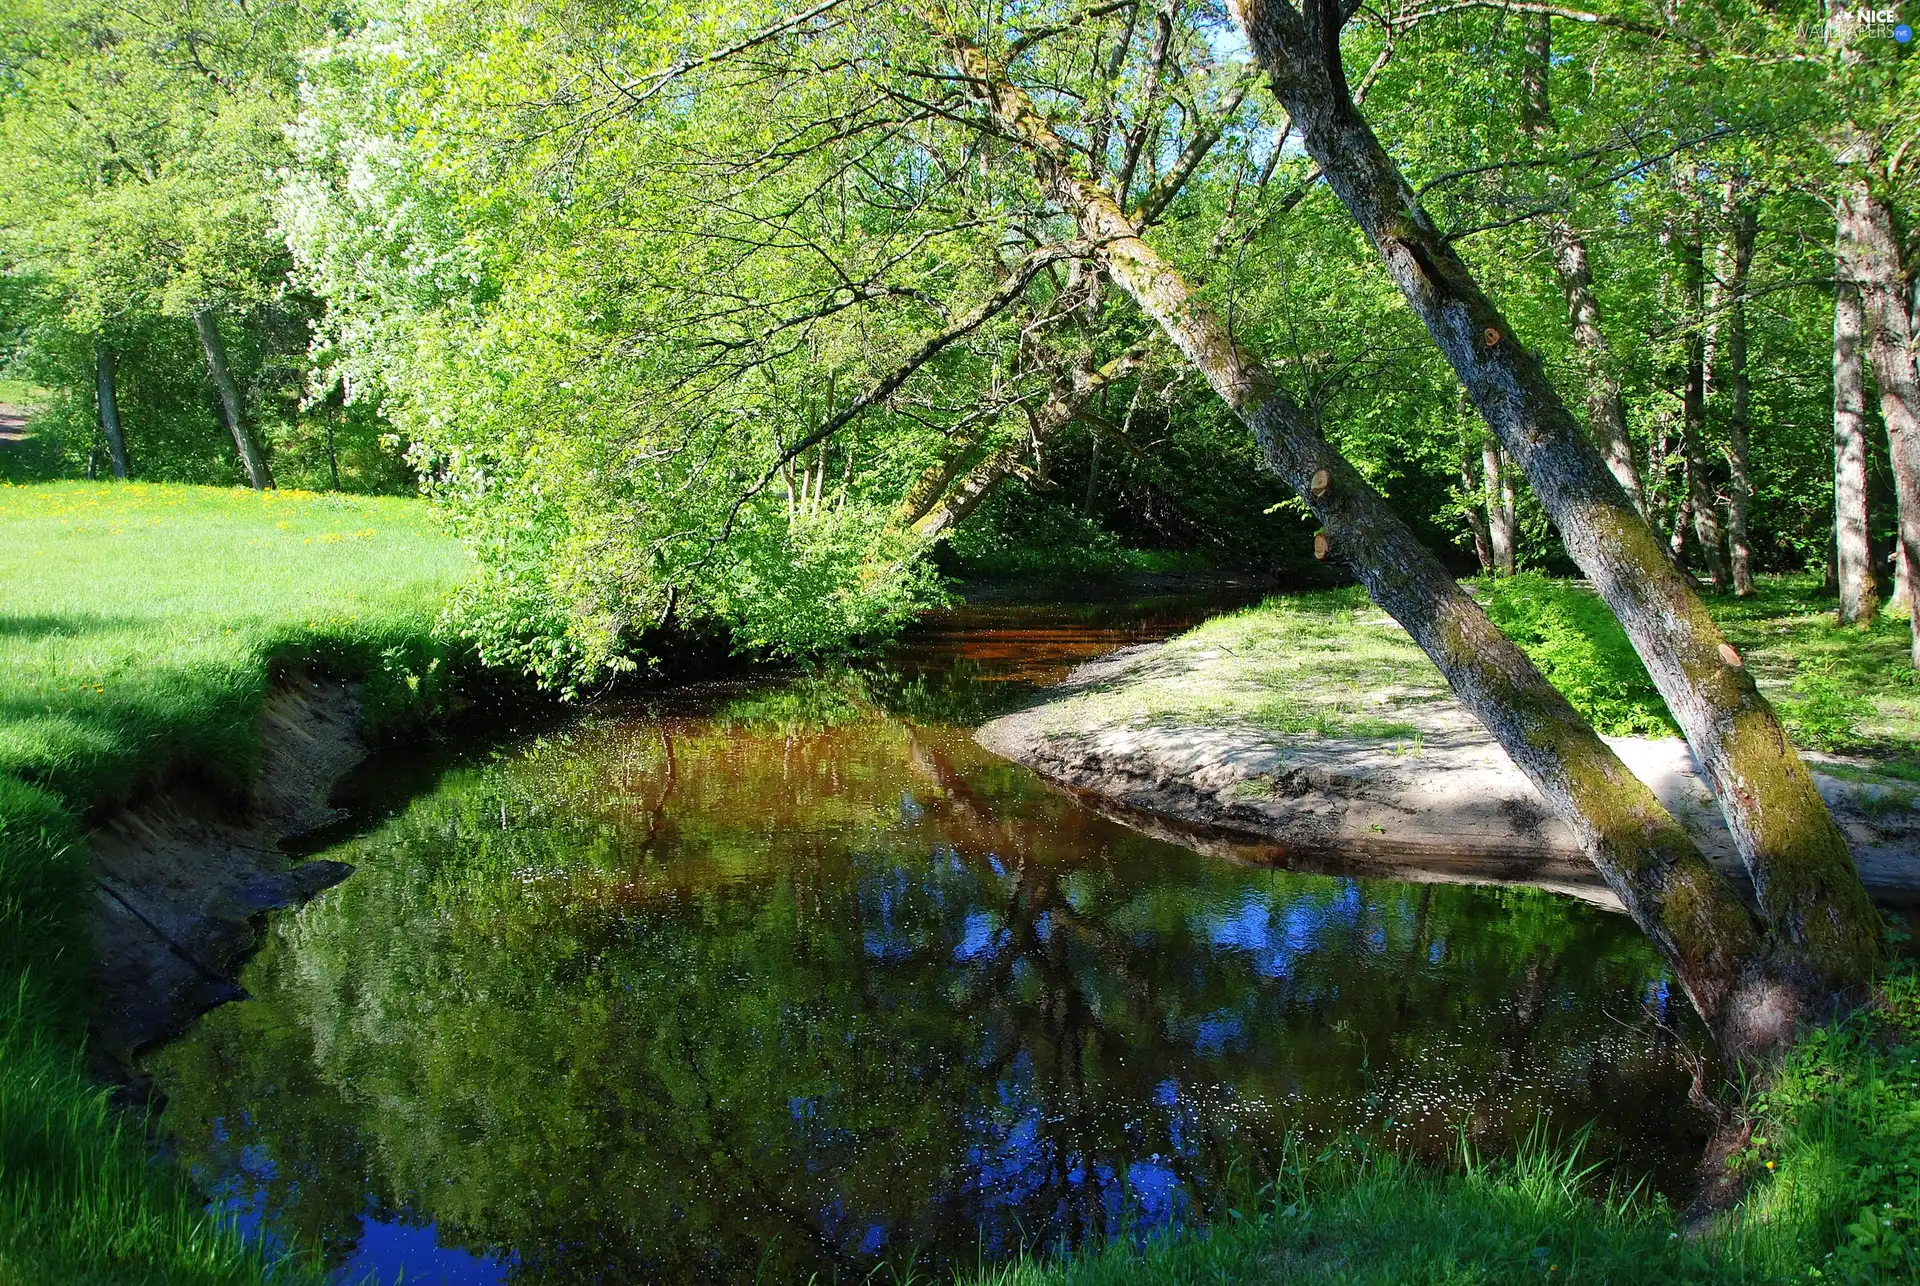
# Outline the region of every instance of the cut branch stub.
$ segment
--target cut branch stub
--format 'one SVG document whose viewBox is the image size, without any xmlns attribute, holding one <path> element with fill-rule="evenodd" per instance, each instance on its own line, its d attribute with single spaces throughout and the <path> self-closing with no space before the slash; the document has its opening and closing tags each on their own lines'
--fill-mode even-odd
<svg viewBox="0 0 1920 1286">
<path fill-rule="evenodd" d="M 1322 468 L 1315 471 L 1310 482 L 1310 489 L 1312 496 L 1316 499 L 1324 499 L 1330 489 L 1331 475 L 1327 469 Z"/>
<path fill-rule="evenodd" d="M 1731 668 L 1743 668 L 1744 664 L 1742 656 L 1730 643 L 1723 642 L 1718 645 L 1718 653 L 1722 661 Z"/>
<path fill-rule="evenodd" d="M 1322 531 L 1315 534 L 1313 546 L 1314 557 L 1318 560 L 1324 561 L 1328 558 L 1331 548 L 1331 540 L 1327 532 Z"/>
</svg>

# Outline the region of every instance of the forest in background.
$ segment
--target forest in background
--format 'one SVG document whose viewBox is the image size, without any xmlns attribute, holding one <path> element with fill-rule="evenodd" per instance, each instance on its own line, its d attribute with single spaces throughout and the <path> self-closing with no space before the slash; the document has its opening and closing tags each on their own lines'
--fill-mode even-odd
<svg viewBox="0 0 1920 1286">
<path fill-rule="evenodd" d="M 890 629 L 940 593 L 925 554 L 943 540 L 964 563 L 1001 570 L 1117 566 L 1131 547 L 1235 566 L 1297 566 L 1311 557 L 1313 526 L 1206 383 L 1101 276 L 1017 153 L 958 117 L 941 47 L 909 6 L 593 4 L 190 2 L 161 12 L 91 0 L 22 0 L 0 22 L 0 338 L 7 376 L 39 391 L 29 439 L 0 452 L 8 476 L 103 476 L 432 494 L 485 565 L 460 613 L 491 655 L 565 686 L 629 664 L 635 641 L 660 625 L 721 629 L 754 650 L 813 653 Z M 1426 208 L 1630 479 L 1677 556 L 1713 587 L 1741 588 L 1755 569 L 1826 569 L 1834 585 L 1895 591 L 1895 481 L 1850 265 L 1846 212 L 1870 191 L 1908 257 L 1914 115 L 1894 27 L 1816 5 L 1421 3 L 1342 10 L 1351 90 Z M 966 15 L 1091 171 L 1407 522 L 1457 569 L 1570 568 L 1550 517 L 1481 419 L 1256 73 L 1235 18 L 1218 3 L 1017 4 Z"/>
</svg>

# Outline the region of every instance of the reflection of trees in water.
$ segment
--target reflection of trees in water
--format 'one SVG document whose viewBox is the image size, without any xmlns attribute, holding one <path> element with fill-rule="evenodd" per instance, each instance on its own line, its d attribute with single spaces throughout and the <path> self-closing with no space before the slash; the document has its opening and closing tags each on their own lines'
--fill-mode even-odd
<svg viewBox="0 0 1920 1286">
<path fill-rule="evenodd" d="M 359 876 L 279 923 L 249 980 L 261 1002 L 223 1010 L 167 1058 L 173 1128 L 212 1167 L 242 1174 L 295 1233 L 345 1248 L 364 1209 L 433 1221 L 464 1245 L 514 1248 L 529 1279 L 714 1275 L 865 1263 L 922 1249 L 937 1259 L 1103 1233 L 1129 1214 L 1155 1221 L 1217 1198 L 1228 1173 L 1259 1174 L 1286 1127 L 1332 1132 L 1367 1124 L 1368 1100 L 1434 1104 L 1414 1143 L 1443 1147 L 1469 1110 L 1492 1139 L 1530 1125 L 1536 1105 L 1557 1104 L 1582 1121 L 1613 1095 L 1674 1103 L 1686 1087 L 1641 1021 L 1630 1030 L 1598 1015 L 1601 998 L 1634 998 L 1654 966 L 1627 924 L 1538 894 L 1356 883 L 1241 868 L 1175 851 L 1101 821 L 953 736 L 876 720 L 819 731 L 666 721 L 586 730 L 513 762 L 460 774 L 358 847 Z"/>
</svg>

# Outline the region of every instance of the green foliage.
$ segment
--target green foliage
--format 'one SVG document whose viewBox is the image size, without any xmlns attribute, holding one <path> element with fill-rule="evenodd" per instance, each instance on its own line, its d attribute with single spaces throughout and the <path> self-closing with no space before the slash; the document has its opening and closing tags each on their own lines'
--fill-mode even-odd
<svg viewBox="0 0 1920 1286">
<path fill-rule="evenodd" d="M 963 576 L 993 576 L 1062 573 L 1115 573 L 1139 570 L 1171 570 L 1208 565 L 1204 550 L 1185 554 L 1129 548 L 1113 530 L 1074 507 L 1032 494 L 1026 487 L 1003 487 L 946 543 L 955 571 Z"/>
<path fill-rule="evenodd" d="M 1920 1276 L 1920 976 L 1908 966 L 1884 980 L 1870 1005 L 1850 1020 L 1813 1031 L 1797 1044 L 1764 1092 L 1753 1102 L 1754 1134 L 1736 1161 L 1764 1184 L 1749 1206 L 1747 1218 L 1769 1229 L 1780 1268 L 1792 1268 L 1797 1255 L 1817 1280 L 1868 1283 L 1911 1281 Z"/>
<path fill-rule="evenodd" d="M 1797 744 L 1808 749 L 1831 752 L 1857 748 L 1859 744 L 1858 724 L 1876 712 L 1876 704 L 1857 689 L 1831 662 L 1823 664 L 1803 664 L 1796 671 L 1792 684 L 1793 699 L 1784 703 L 1784 711 L 1789 729 Z"/>
<path fill-rule="evenodd" d="M 231 436 L 216 411 L 205 358 L 189 319 L 204 309 L 219 318 L 251 421 L 284 484 L 375 491 L 412 489 L 389 429 L 367 410 L 350 411 L 309 380 L 308 346 L 319 303 L 288 280 L 291 257 L 276 222 L 276 175 L 290 159 L 287 138 L 300 48 L 325 36 L 331 15 L 301 0 L 271 0 L 246 7 L 192 0 L 161 13 L 77 0 L 28 5 L 0 36 L 0 61 L 10 72 L 0 96 L 0 301 L 9 321 L 0 334 L 0 367 L 51 390 L 34 421 L 32 449 L 0 456 L 0 476 L 16 481 L 107 472 L 95 391 L 99 356 L 110 356 L 134 477 L 219 484 L 241 475 Z"/>
<path fill-rule="evenodd" d="M 1595 595 L 1579 586 L 1530 572 L 1480 584 L 1480 600 L 1493 621 L 1522 647 L 1540 669 L 1598 731 L 1606 735 L 1677 735 L 1677 730 L 1649 676 L 1615 618 Z"/>
<path fill-rule="evenodd" d="M 75 819 L 166 771 L 192 771 L 229 790 L 246 784 L 255 752 L 253 725 L 272 668 L 297 664 L 361 681 L 370 724 L 415 717 L 444 701 L 455 647 L 433 629 L 436 606 L 467 569 L 456 544 L 426 527 L 420 503 L 143 484 L 0 486 L 0 671 L 8 676 L 0 720 L 0 1283 L 260 1282 L 273 1258 L 208 1215 L 199 1196 L 170 1163 L 149 1157 L 145 1139 L 85 1073 L 80 1052 L 89 957 L 84 916 L 91 885 Z M 306 1280 L 302 1263 L 274 1268 L 276 1280 Z"/>
</svg>

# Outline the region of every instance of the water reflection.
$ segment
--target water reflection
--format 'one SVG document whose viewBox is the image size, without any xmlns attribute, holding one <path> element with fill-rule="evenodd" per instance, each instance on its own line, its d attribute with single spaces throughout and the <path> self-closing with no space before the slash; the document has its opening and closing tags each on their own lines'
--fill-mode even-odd
<svg viewBox="0 0 1920 1286">
<path fill-rule="evenodd" d="M 1443 1157 L 1462 1133 L 1497 1148 L 1546 1113 L 1562 1129 L 1595 1120 L 1598 1152 L 1672 1183 L 1696 1151 L 1660 968 L 1624 919 L 1538 892 L 1335 879 L 1240 866 L 1168 846 L 1098 818 L 943 723 L 892 717 L 877 702 L 915 691 L 924 707 L 981 700 L 978 682 L 955 680 L 949 664 L 687 695 L 473 758 L 376 830 L 330 853 L 360 865 L 357 876 L 276 923 L 246 982 L 256 999 L 219 1010 L 161 1059 L 170 1128 L 223 1202 L 280 1236 L 322 1245 L 344 1272 L 436 1281 L 621 1281 L 854 1275 L 877 1263 L 969 1266 L 1019 1249 L 1205 1216 L 1275 1162 L 1288 1131 L 1327 1141 L 1356 1129 Z"/>
</svg>

